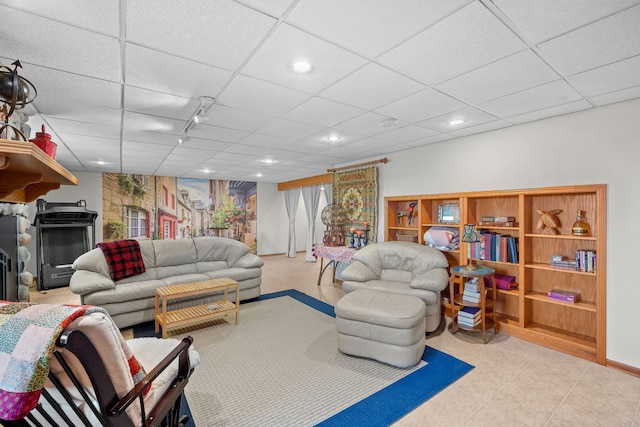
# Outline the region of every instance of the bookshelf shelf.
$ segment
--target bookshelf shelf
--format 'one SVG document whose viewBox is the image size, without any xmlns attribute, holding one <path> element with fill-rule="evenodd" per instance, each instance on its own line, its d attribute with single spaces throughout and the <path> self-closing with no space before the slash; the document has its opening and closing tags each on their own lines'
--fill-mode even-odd
<svg viewBox="0 0 640 427">
<path fill-rule="evenodd" d="M 484 260 L 474 255 L 473 263 L 494 269 L 496 274 L 514 276 L 519 287 L 515 290 L 498 290 L 495 309 L 500 331 L 533 342 L 602 364 L 606 364 L 606 184 L 596 184 L 512 190 L 398 196 L 385 198 L 386 212 L 386 240 L 398 240 L 395 233 L 402 230 L 396 220 L 396 212 L 411 202 L 417 203 L 418 221 L 409 229 L 416 234 L 418 243 L 425 244 L 425 233 L 434 227 L 452 227 L 461 237 L 464 224 L 486 221 L 489 225 L 476 225 L 479 231 L 509 237 L 515 241 L 518 262 Z M 550 266 L 554 256 L 561 256 L 563 260 L 574 260 L 578 251 L 597 253 L 597 271 L 588 272 Z M 540 216 L 539 211 L 547 212 L 553 210 L 562 210 L 557 216 L 559 223 L 556 235 L 544 234 L 536 227 Z M 453 251 L 443 251 L 449 262 L 450 267 L 467 264 L 469 255 L 467 244 L 461 243 L 461 247 Z M 440 223 L 438 212 L 442 204 L 459 206 L 459 223 Z M 581 302 L 569 303 L 548 298 L 547 294 L 552 288 L 580 293 Z M 577 210 L 582 210 L 591 233 L 587 236 L 574 236 L 571 229 Z M 512 217 L 513 227 L 495 225 L 490 217 Z M 451 316 L 451 304 L 446 304 L 445 314 Z M 459 291 L 460 283 L 454 280 L 454 291 Z"/>
</svg>

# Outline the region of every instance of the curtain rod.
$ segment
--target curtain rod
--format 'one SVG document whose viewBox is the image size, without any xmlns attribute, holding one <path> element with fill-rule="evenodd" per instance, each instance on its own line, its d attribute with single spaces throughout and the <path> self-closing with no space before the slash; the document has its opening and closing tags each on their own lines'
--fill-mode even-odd
<svg viewBox="0 0 640 427">
<path fill-rule="evenodd" d="M 387 158 L 383 158 L 381 159 L 375 160 L 356 164 L 352 165 L 335 168 L 331 169 L 327 169 L 327 172 L 331 173 L 336 172 L 341 170 L 350 169 L 358 167 L 371 165 L 373 164 L 382 163 L 386 164 L 389 160 Z"/>
</svg>

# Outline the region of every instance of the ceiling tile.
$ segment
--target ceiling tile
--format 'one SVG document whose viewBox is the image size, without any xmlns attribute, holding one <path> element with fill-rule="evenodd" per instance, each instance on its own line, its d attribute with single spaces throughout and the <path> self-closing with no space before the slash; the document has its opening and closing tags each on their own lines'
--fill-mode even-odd
<svg viewBox="0 0 640 427">
<path fill-rule="evenodd" d="M 291 143 L 293 139 L 289 138 L 279 137 L 271 135 L 267 135 L 258 133 L 253 133 L 240 141 L 241 144 L 248 145 L 267 147 L 281 148 Z"/>
<path fill-rule="evenodd" d="M 169 0 L 137 0 L 126 2 L 127 12 L 127 39 L 131 42 L 176 55 L 231 70 L 236 70 L 259 44 L 277 22 L 274 18 L 229 0 L 218 0 L 214 2 L 206 0 L 192 0 L 187 7 L 182 3 Z M 169 29 L 179 29 L 179 31 L 166 31 Z"/>
<path fill-rule="evenodd" d="M 282 15 L 292 4 L 296 3 L 296 0 L 269 0 L 267 3 L 263 0 L 236 0 L 237 2 L 245 4 L 250 6 L 250 7 L 259 9 L 271 14 L 278 16 Z"/>
<path fill-rule="evenodd" d="M 248 132 L 217 126 L 211 126 L 205 123 L 196 126 L 189 132 L 189 136 L 192 137 L 228 142 L 238 142 L 250 134 Z"/>
<path fill-rule="evenodd" d="M 527 38 L 531 43 L 539 43 L 589 23 L 613 13 L 639 3 L 637 0 L 594 1 L 571 0 L 491 0 Z"/>
<path fill-rule="evenodd" d="M 623 101 L 640 97 L 640 86 L 635 86 L 637 87 L 622 90 L 598 96 L 592 98 L 592 100 L 597 106 L 601 106 L 609 104 Z"/>
<path fill-rule="evenodd" d="M 424 86 L 414 81 L 374 63 L 371 63 L 343 79 L 320 93 L 320 96 L 367 110 L 377 108 L 424 89 Z"/>
<path fill-rule="evenodd" d="M 540 50 L 549 58 L 551 65 L 555 67 L 565 76 L 574 74 L 598 67 L 608 63 L 616 61 L 640 54 L 640 5 L 632 8 L 548 41 L 539 45 Z"/>
<path fill-rule="evenodd" d="M 186 121 L 190 119 L 200 103 L 191 99 L 153 91 L 127 86 L 125 86 L 124 95 L 124 108 L 129 111 L 141 113 L 154 116 L 166 117 L 174 119 Z"/>
<path fill-rule="evenodd" d="M 447 81 L 436 86 L 437 89 L 466 102 L 476 104 L 558 79 L 559 75 L 529 49 L 527 49 Z"/>
<path fill-rule="evenodd" d="M 120 128 L 115 126 L 110 126 L 100 125 L 93 123 L 81 122 L 65 119 L 61 119 L 49 117 L 46 122 L 57 131 L 56 132 L 80 135 L 84 135 L 115 139 L 120 139 Z M 40 129 L 33 130 L 34 128 L 32 124 L 33 132 Z M 29 122 L 35 119 L 32 117 Z"/>
<path fill-rule="evenodd" d="M 154 143 L 150 143 L 135 141 L 124 140 L 122 145 L 123 149 L 123 154 L 135 151 L 141 155 L 144 153 L 148 155 L 152 158 L 160 157 L 162 158 L 172 151 L 175 145 L 167 145 Z"/>
<path fill-rule="evenodd" d="M 522 114 L 515 116 L 509 117 L 509 121 L 516 124 L 539 120 L 546 118 L 588 109 L 593 108 L 593 106 L 584 100 L 580 100 L 572 102 Z"/>
<path fill-rule="evenodd" d="M 522 114 L 529 111 L 534 111 L 572 102 L 580 99 L 581 97 L 572 87 L 563 80 L 556 80 L 556 81 L 548 83 L 529 89 L 502 97 L 479 105 L 479 107 L 499 117 L 510 117 Z"/>
<path fill-rule="evenodd" d="M 313 32 L 340 45 L 371 57 L 377 56 L 437 21 L 467 0 L 452 0 L 444 2 L 436 0 L 408 0 L 403 2 L 405 7 L 400 8 L 381 0 L 352 0 L 348 1 L 336 0 L 302 0 L 289 15 L 289 20 L 298 25 L 308 28 Z"/>
<path fill-rule="evenodd" d="M 307 94 L 270 83 L 255 79 L 246 76 L 238 75 L 222 93 L 217 100 L 220 104 L 265 114 L 280 115 L 285 113 L 301 103 L 309 97 Z M 260 93 L 260 97 L 255 95 Z"/>
<path fill-rule="evenodd" d="M 568 78 L 569 82 L 580 91 L 586 95 L 591 97 L 637 86 L 640 86 L 640 54 L 638 56 L 574 75 Z"/>
<path fill-rule="evenodd" d="M 428 84 L 436 84 L 519 51 L 527 46 L 479 2 L 473 2 L 446 19 L 380 57 L 379 61 L 390 68 L 400 70 L 419 81 Z"/>
<path fill-rule="evenodd" d="M 44 116 L 91 123 L 95 123 L 103 125 L 120 127 L 121 122 L 121 114 L 119 109 L 113 109 L 87 104 L 83 104 L 57 99 L 42 95 L 39 95 L 33 103 L 38 112 Z"/>
<path fill-rule="evenodd" d="M 129 43 L 125 46 L 127 57 L 125 71 L 125 81 L 128 85 L 193 99 L 197 99 L 201 96 L 208 96 L 215 98 L 232 77 L 232 73 L 226 70 L 149 49 Z"/>
<path fill-rule="evenodd" d="M 177 145 L 178 141 L 177 142 L 178 135 L 170 134 L 133 129 L 127 128 L 123 130 L 123 136 L 124 140 L 129 141 L 134 141 L 147 143 L 159 145 L 164 145 L 173 146 Z"/>
<path fill-rule="evenodd" d="M 503 120 L 496 120 L 491 122 L 480 124 L 457 130 L 453 130 L 448 133 L 457 136 L 465 136 L 480 133 L 512 126 L 513 124 L 507 121 Z"/>
<path fill-rule="evenodd" d="M 116 82 L 120 82 L 120 52 L 119 43 L 116 38 L 106 36 L 5 7 L 0 6 L 0 14 L 2 21 L 0 28 L 0 40 L 2 40 L 2 56 L 13 60 L 18 59 L 25 65 L 32 64 L 46 64 L 50 68 L 66 71 Z M 29 37 L 24 37 L 25 27 L 23 23 L 28 23 Z"/>
<path fill-rule="evenodd" d="M 462 109 L 452 112 L 417 123 L 418 125 L 434 131 L 446 133 L 455 130 L 493 121 L 497 120 L 497 117 L 472 107 Z M 464 124 L 453 125 L 449 124 L 453 120 L 464 120 Z"/>
<path fill-rule="evenodd" d="M 322 130 L 322 127 L 296 121 L 283 119 L 277 119 L 259 129 L 259 133 L 285 137 L 302 138 L 318 132 Z"/>
<path fill-rule="evenodd" d="M 430 88 L 402 99 L 377 109 L 376 112 L 410 123 L 416 122 L 440 115 L 447 112 L 458 110 L 466 106 L 465 104 L 447 95 Z"/>
<path fill-rule="evenodd" d="M 123 128 L 128 129 L 138 131 L 146 131 L 166 133 L 177 135 L 181 135 L 185 124 L 185 120 L 178 120 L 166 117 L 161 117 L 142 114 L 125 110 L 123 117 Z"/>
<path fill-rule="evenodd" d="M 377 138 L 398 143 L 402 143 L 430 136 L 432 136 L 438 132 L 418 126 L 410 125 L 402 127 L 386 132 L 377 135 Z"/>
<path fill-rule="evenodd" d="M 366 112 L 360 109 L 322 98 L 317 97 L 313 97 L 284 115 L 284 117 L 290 119 L 321 126 L 332 126 Z"/>
<path fill-rule="evenodd" d="M 388 116 L 383 115 L 372 112 L 368 112 L 352 119 L 346 121 L 340 124 L 335 126 L 336 129 L 345 130 L 356 134 L 370 136 L 387 131 L 397 126 L 403 124 L 396 120 Z"/>
<path fill-rule="evenodd" d="M 222 105 L 215 103 L 208 112 L 209 120 L 205 125 L 213 125 L 240 130 L 248 132 L 255 131 L 274 120 L 273 116 L 258 113 Z"/>
<path fill-rule="evenodd" d="M 367 63 L 365 59 L 309 34 L 284 24 L 279 26 L 242 69 L 242 73 L 312 94 L 317 93 L 339 79 Z M 312 65 L 312 70 L 306 74 L 295 73 L 292 69 L 292 65 L 299 60 L 304 60 Z"/>
</svg>

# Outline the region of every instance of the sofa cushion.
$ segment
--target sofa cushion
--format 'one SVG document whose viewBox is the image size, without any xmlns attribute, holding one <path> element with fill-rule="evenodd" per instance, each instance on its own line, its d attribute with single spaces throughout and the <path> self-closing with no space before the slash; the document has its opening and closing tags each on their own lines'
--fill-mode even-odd
<svg viewBox="0 0 640 427">
<path fill-rule="evenodd" d="M 380 280 L 387 281 L 402 282 L 406 283 L 412 280 L 412 271 L 393 269 L 388 269 L 386 268 L 381 271 Z"/>
<path fill-rule="evenodd" d="M 159 287 L 165 286 L 164 282 L 157 280 L 149 280 L 145 281 L 135 282 L 117 285 L 112 289 L 108 290 L 93 292 L 85 295 L 83 304 L 102 305 L 106 303 L 123 302 L 144 298 L 155 298 L 155 290 Z"/>
<path fill-rule="evenodd" d="M 103 252 L 99 249 L 95 248 L 81 255 L 73 261 L 72 268 L 75 270 L 88 270 L 100 274 L 106 278 L 110 278 L 110 271 Z"/>
<path fill-rule="evenodd" d="M 194 269 L 190 269 L 192 270 L 183 274 L 179 274 L 174 276 L 165 277 L 161 279 L 165 286 L 186 283 L 202 281 L 209 279 L 208 275 L 202 274 L 194 273 Z"/>
<path fill-rule="evenodd" d="M 164 267 L 180 265 L 191 265 L 191 269 L 196 261 L 196 249 L 192 239 L 180 239 L 178 240 L 156 240 L 152 241 L 155 252 L 155 262 L 157 267 Z M 167 275 L 161 276 L 166 277 Z"/>
<path fill-rule="evenodd" d="M 245 244 L 235 240 L 217 237 L 195 237 L 193 241 L 196 251 L 196 259 L 198 262 L 215 261 L 226 261 L 228 267 L 233 267 L 237 261 L 249 252 L 249 247 Z"/>
<path fill-rule="evenodd" d="M 244 269 L 246 268 L 230 268 L 228 269 L 207 272 L 206 275 L 210 278 L 214 279 L 221 278 L 229 278 L 235 280 L 239 282 L 254 278 L 261 278 L 261 268 Z"/>
<path fill-rule="evenodd" d="M 440 296 L 439 292 L 430 291 L 422 289 L 411 288 L 408 283 L 400 282 L 377 280 L 370 280 L 366 282 L 344 281 L 342 287 L 345 292 L 352 292 L 361 289 L 367 289 L 382 292 L 419 297 L 427 304 L 440 304 Z"/>
</svg>

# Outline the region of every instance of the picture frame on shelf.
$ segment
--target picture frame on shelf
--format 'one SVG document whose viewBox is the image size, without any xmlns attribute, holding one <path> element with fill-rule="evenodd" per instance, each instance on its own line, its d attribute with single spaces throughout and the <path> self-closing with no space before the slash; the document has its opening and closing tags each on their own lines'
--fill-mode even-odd
<svg viewBox="0 0 640 427">
<path fill-rule="evenodd" d="M 460 209 L 459 204 L 440 204 L 438 212 L 438 223 L 443 224 L 459 224 L 460 220 Z"/>
</svg>

